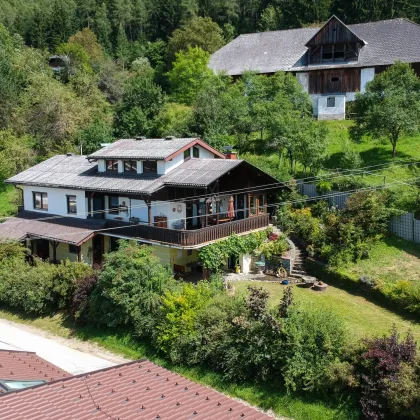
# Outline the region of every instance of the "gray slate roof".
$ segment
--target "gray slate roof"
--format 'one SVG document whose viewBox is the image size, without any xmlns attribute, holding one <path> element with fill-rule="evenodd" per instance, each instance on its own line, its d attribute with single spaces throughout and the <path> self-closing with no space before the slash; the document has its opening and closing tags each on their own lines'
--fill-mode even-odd
<svg viewBox="0 0 420 420">
<path fill-rule="evenodd" d="M 0 224 L 0 238 L 14 239 L 19 241 L 29 237 L 40 238 L 77 245 L 81 244 L 93 234 L 95 230 L 100 229 L 106 224 L 106 221 L 81 219 L 80 218 L 64 217 L 59 216 L 55 217 L 41 213 L 28 211 L 24 211 Z"/>
<path fill-rule="evenodd" d="M 321 28 L 305 28 L 249 34 L 241 35 L 212 55 L 209 66 L 216 72 L 225 72 L 229 75 L 239 75 L 246 71 L 254 71 L 260 73 L 270 73 L 278 71 L 304 71 L 331 68 L 364 67 L 392 64 L 396 61 L 409 62 L 420 62 L 420 26 L 405 19 L 395 19 L 346 26 L 367 43 L 360 51 L 359 61 L 355 62 L 324 65 L 305 66 L 305 57 L 307 49 L 305 45 L 317 32 Z"/>
<path fill-rule="evenodd" d="M 169 140 L 163 139 L 145 139 L 141 140 L 127 139 L 122 139 L 115 142 L 110 145 L 95 152 L 88 156 L 88 158 L 97 159 L 127 159 L 131 158 L 142 159 L 164 159 L 176 152 L 185 146 L 197 139 L 193 138 L 176 138 Z"/>
<path fill-rule="evenodd" d="M 189 159 L 166 175 L 156 176 L 118 174 L 110 173 L 98 173 L 97 168 L 97 163 L 90 163 L 85 156 L 77 156 L 57 155 L 8 179 L 7 183 L 18 185 L 28 185 L 76 189 L 80 190 L 146 194 L 151 194 L 167 185 L 178 186 L 188 186 L 205 187 L 215 181 L 221 176 L 242 163 L 242 160 L 215 159 Z"/>
</svg>

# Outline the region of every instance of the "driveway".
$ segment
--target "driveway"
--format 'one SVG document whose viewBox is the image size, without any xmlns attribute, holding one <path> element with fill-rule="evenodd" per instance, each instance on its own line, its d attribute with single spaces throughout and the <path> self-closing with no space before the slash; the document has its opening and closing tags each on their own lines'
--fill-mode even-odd
<svg viewBox="0 0 420 420">
<path fill-rule="evenodd" d="M 93 371 L 128 361 L 123 358 L 107 352 L 99 347 L 79 340 L 53 336 L 41 330 L 21 324 L 17 324 L 0 318 L 0 349 L 9 350 L 19 350 L 35 352 L 43 358 L 72 374 L 78 374 Z"/>
</svg>

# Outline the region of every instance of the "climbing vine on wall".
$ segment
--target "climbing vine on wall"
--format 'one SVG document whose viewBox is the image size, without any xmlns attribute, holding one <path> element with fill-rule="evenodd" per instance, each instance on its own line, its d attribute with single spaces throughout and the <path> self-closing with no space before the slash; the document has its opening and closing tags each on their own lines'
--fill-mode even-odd
<svg viewBox="0 0 420 420">
<path fill-rule="evenodd" d="M 219 241 L 201 248 L 198 253 L 198 257 L 206 269 L 213 270 L 218 270 L 224 265 L 229 257 L 233 257 L 238 261 L 240 254 L 249 254 L 260 249 L 261 245 L 266 242 L 272 231 L 271 229 L 266 229 L 266 230 L 249 234 L 244 236 L 239 236 L 235 234 L 224 240 Z"/>
</svg>

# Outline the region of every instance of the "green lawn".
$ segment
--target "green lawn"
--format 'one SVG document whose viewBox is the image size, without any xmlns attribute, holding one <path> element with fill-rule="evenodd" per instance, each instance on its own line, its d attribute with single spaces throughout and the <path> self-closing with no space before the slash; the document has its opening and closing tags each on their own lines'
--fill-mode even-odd
<svg viewBox="0 0 420 420">
<path fill-rule="evenodd" d="M 4 185 L 0 185 L 0 217 L 10 216 L 16 213 L 17 209 L 18 191 L 13 186 L 2 184 Z"/>
<path fill-rule="evenodd" d="M 368 276 L 375 280 L 379 281 L 380 283 L 395 282 L 399 280 L 420 281 L 420 246 L 416 244 L 397 237 L 390 237 L 377 242 L 372 248 L 370 252 L 370 258 L 353 263 L 339 269 L 338 272 L 356 280 L 362 275 Z"/>
<path fill-rule="evenodd" d="M 185 367 L 173 365 L 162 358 L 146 343 L 135 339 L 127 332 L 119 330 L 105 330 L 88 327 L 82 328 L 73 326 L 63 314 L 58 314 L 52 317 L 45 317 L 30 319 L 4 309 L 0 313 L 0 317 L 5 319 L 39 328 L 59 336 L 67 338 L 71 337 L 93 342 L 112 352 L 119 354 L 131 359 L 139 359 L 145 357 L 154 362 L 197 382 L 214 388 L 235 398 L 239 398 L 261 408 L 272 411 L 279 416 L 284 416 L 299 420 L 356 420 L 360 416 L 350 395 L 342 395 L 342 401 L 320 401 L 312 398 L 306 398 L 289 395 L 282 389 L 275 389 L 250 383 L 234 383 L 226 381 L 220 373 L 213 372 L 209 369 Z"/>
<path fill-rule="evenodd" d="M 401 316 L 387 309 L 368 300 L 362 296 L 348 292 L 330 285 L 326 292 L 316 292 L 310 289 L 294 286 L 294 290 L 295 301 L 303 307 L 313 305 L 331 310 L 343 319 L 348 326 L 351 336 L 355 341 L 365 337 L 369 337 L 387 334 L 395 323 L 399 332 L 403 334 L 411 330 L 416 340 L 420 345 L 420 324 L 412 320 L 408 320 Z M 245 294 L 248 286 L 262 286 L 270 292 L 270 299 L 269 304 L 273 307 L 278 305 L 283 293 L 285 287 L 279 283 L 255 282 L 235 282 L 233 284 L 237 293 Z"/>
</svg>

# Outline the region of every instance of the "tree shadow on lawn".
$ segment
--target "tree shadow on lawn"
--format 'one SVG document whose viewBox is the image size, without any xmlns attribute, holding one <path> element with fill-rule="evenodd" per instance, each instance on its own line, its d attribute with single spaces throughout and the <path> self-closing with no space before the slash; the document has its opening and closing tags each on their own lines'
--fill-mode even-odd
<svg viewBox="0 0 420 420">
<path fill-rule="evenodd" d="M 383 146 L 376 146 L 369 149 L 360 152 L 360 155 L 363 161 L 363 166 L 376 165 L 374 164 L 390 163 L 396 160 L 405 159 L 409 159 L 413 157 L 406 153 L 402 152 L 398 152 L 398 146 L 397 149 L 397 154 L 396 158 L 392 158 L 392 149 L 390 143 L 388 148 L 387 143 Z M 344 155 L 344 150 L 342 151 L 331 154 L 324 164 L 324 167 L 328 169 L 333 169 L 340 168 L 340 162 Z M 357 151 L 357 147 L 355 144 L 354 147 Z"/>
<path fill-rule="evenodd" d="M 403 251 L 408 254 L 418 258 L 420 258 L 420 245 L 402 238 L 393 235 L 389 235 L 382 239 L 383 242 L 389 247 L 393 247 Z"/>
<path fill-rule="evenodd" d="M 324 282 L 347 292 L 355 296 L 361 297 L 374 304 L 384 309 L 392 312 L 398 315 L 402 318 L 407 321 L 418 323 L 420 322 L 420 316 L 414 313 L 410 313 L 406 309 L 396 302 L 392 302 L 389 298 L 376 289 L 368 289 L 358 282 L 357 282 L 345 275 L 335 272 L 328 271 L 325 266 L 315 261 L 310 261 L 306 260 L 306 268 L 309 273 L 318 279 Z"/>
</svg>

